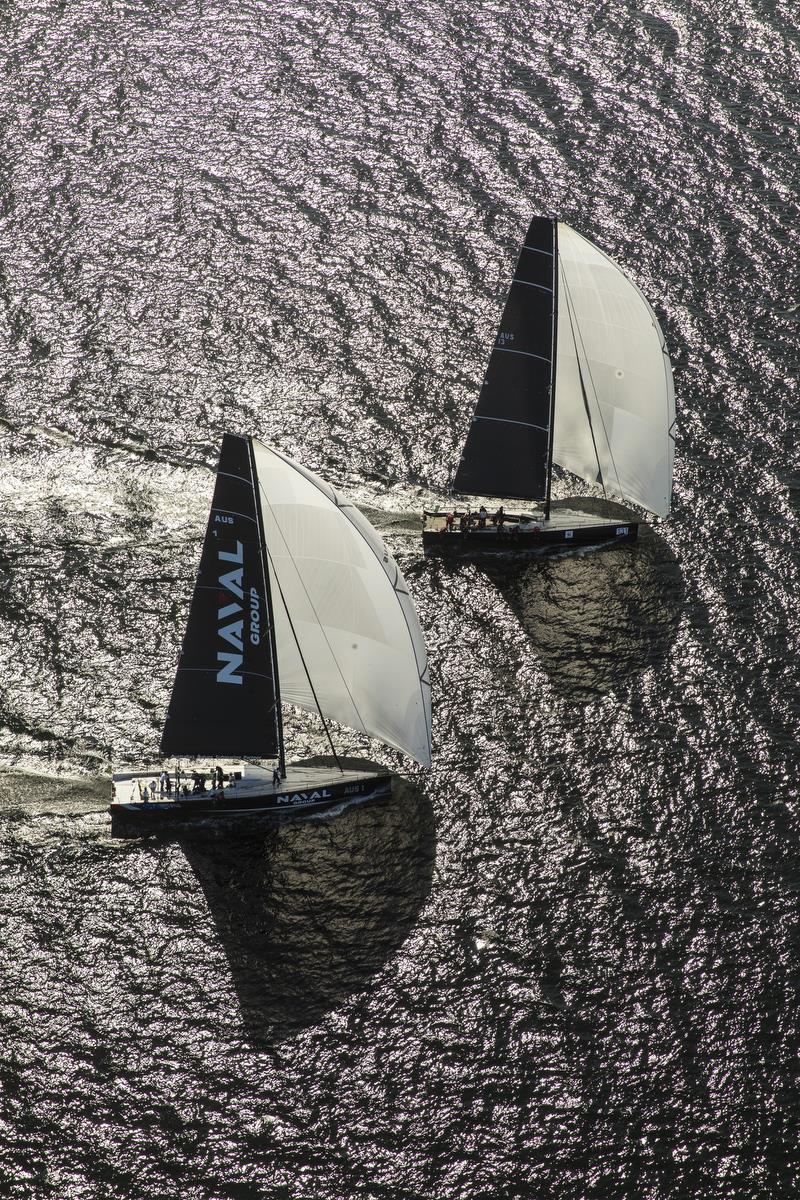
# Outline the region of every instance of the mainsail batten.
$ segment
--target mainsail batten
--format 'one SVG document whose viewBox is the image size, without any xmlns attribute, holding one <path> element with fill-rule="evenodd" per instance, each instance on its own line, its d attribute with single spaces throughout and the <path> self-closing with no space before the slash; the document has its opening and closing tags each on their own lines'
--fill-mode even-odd
<svg viewBox="0 0 800 1200">
<path fill-rule="evenodd" d="M 160 747 L 161 755 L 244 755 L 273 757 L 280 753 L 282 739 L 270 634 L 271 618 L 249 444 L 246 439 L 225 435 L 194 593 Z"/>
</svg>

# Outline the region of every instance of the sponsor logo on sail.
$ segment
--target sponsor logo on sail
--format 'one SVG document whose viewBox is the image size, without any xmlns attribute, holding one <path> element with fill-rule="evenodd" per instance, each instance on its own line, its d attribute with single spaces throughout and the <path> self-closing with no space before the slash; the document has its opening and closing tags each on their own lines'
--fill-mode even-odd
<svg viewBox="0 0 800 1200">
<path fill-rule="evenodd" d="M 249 638 L 252 645 L 259 645 L 261 638 L 261 600 L 255 588 L 251 587 L 249 591 L 250 620 L 249 631 Z"/>
<path fill-rule="evenodd" d="M 218 683 L 242 685 L 243 681 L 241 671 L 243 664 L 244 601 L 243 578 L 243 544 L 237 540 L 234 551 L 218 550 L 220 599 L 218 605 L 218 634 L 222 648 L 218 648 L 217 657 L 219 667 L 216 678 Z"/>
<path fill-rule="evenodd" d="M 218 634 L 221 644 L 217 654 L 218 664 L 217 683 L 243 684 L 244 641 L 245 636 L 252 646 L 259 646 L 262 636 L 262 617 L 263 601 L 255 587 L 250 587 L 245 595 L 244 580 L 244 557 L 243 544 L 237 539 L 234 550 L 218 550 L 220 599 L 218 605 Z"/>
</svg>

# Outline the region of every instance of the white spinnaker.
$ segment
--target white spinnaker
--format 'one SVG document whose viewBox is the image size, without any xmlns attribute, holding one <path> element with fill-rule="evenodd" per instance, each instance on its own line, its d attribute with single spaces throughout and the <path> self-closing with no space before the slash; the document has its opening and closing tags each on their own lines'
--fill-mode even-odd
<svg viewBox="0 0 800 1200">
<path fill-rule="evenodd" d="M 668 514 L 671 501 L 675 404 L 671 365 L 663 334 L 648 301 L 613 261 L 568 226 L 559 221 L 557 231 L 559 264 L 556 391 L 553 454 L 554 462 L 591 482 L 598 482 L 598 462 L 606 490 L 634 502 L 662 517 Z"/>
<path fill-rule="evenodd" d="M 281 699 L 312 712 L 322 711 L 324 716 L 376 738 L 410 755 L 424 766 L 431 766 L 431 707 L 426 651 L 417 616 L 403 577 L 380 538 L 364 516 L 313 473 L 253 439 L 271 580 Z"/>
</svg>

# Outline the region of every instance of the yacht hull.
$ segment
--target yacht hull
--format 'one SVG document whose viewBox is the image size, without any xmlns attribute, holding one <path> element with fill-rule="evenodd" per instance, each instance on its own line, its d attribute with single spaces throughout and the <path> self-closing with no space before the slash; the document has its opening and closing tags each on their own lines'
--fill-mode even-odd
<svg viewBox="0 0 800 1200">
<path fill-rule="evenodd" d="M 484 555 L 510 554 L 530 555 L 624 541 L 637 540 L 639 527 L 637 522 L 569 523 L 560 520 L 556 522 L 543 522 L 537 531 L 518 530 L 514 525 L 499 527 L 487 524 L 486 528 L 463 531 L 458 529 L 448 532 L 443 528 L 425 528 L 422 535 L 425 553 L 456 557 L 480 557 Z"/>
<path fill-rule="evenodd" d="M 330 808 L 348 801 L 387 798 L 392 792 L 392 775 L 385 773 L 350 772 L 335 776 L 328 771 L 290 770 L 281 787 L 277 788 L 270 783 L 228 786 L 220 790 L 150 801 L 114 799 L 109 807 L 113 834 L 131 828 L 141 830 L 186 826 L 211 820 L 236 821 L 256 816 L 295 818 Z M 115 780 L 115 794 L 119 795 L 120 783 Z"/>
</svg>

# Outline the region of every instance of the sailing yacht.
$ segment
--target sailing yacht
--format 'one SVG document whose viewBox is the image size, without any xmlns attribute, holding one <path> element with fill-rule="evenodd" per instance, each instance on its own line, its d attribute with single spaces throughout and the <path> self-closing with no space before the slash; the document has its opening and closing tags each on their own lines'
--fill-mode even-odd
<svg viewBox="0 0 800 1200">
<path fill-rule="evenodd" d="M 604 496 L 618 498 L 664 518 L 671 506 L 675 408 L 671 362 L 658 321 L 643 294 L 610 257 L 565 223 L 547 218 L 533 218 L 524 241 L 482 387 L 451 490 L 462 495 L 537 503 L 537 511 L 515 514 L 485 509 L 476 520 L 462 520 L 465 506 L 456 504 L 449 512 L 425 512 L 423 539 L 426 549 L 449 553 L 531 551 L 632 539 L 638 536 L 638 520 L 599 521 L 593 516 L 550 506 L 554 464 L 603 489 Z"/>
<path fill-rule="evenodd" d="M 112 817 L 144 826 L 223 815 L 317 811 L 346 799 L 386 795 L 391 791 L 391 773 L 315 766 L 286 765 L 281 705 L 287 703 L 318 714 L 330 741 L 329 719 L 382 741 L 427 767 L 431 760 L 431 703 L 426 651 L 417 616 L 403 576 L 375 530 L 360 512 L 315 474 L 256 439 L 224 435 L 213 498 L 181 652 L 160 744 L 162 763 L 113 775 Z M 246 760 L 273 760 L 270 767 Z"/>
</svg>

